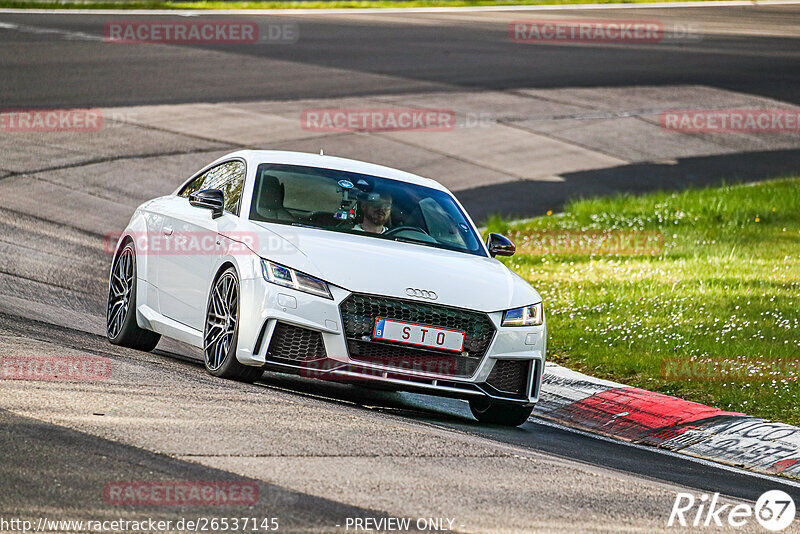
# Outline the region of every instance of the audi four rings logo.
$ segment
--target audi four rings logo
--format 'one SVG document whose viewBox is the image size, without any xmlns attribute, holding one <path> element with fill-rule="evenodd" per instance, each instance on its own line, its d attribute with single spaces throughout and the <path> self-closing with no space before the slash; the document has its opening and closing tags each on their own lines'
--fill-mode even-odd
<svg viewBox="0 0 800 534">
<path fill-rule="evenodd" d="M 438 296 L 435 292 L 431 291 L 412 288 L 406 288 L 406 293 L 408 296 L 421 298 L 433 300 L 437 300 Z"/>
</svg>

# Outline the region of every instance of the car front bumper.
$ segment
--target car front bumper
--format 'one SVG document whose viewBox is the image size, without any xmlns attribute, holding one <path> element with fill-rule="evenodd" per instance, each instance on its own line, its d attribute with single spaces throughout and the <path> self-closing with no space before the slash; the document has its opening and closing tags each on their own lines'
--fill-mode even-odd
<svg viewBox="0 0 800 534">
<path fill-rule="evenodd" d="M 405 347 L 368 340 L 368 336 L 353 337 L 351 317 L 343 318 L 342 303 L 354 293 L 330 285 L 333 301 L 291 289 L 278 287 L 259 279 L 241 281 L 241 306 L 237 360 L 246 365 L 262 366 L 311 378 L 349 382 L 379 382 L 393 389 L 413 391 L 458 398 L 484 397 L 531 406 L 538 401 L 543 374 L 546 349 L 546 324 L 529 327 L 501 327 L 502 311 L 482 313 L 393 297 L 365 296 L 383 300 L 402 301 L 404 308 L 416 306 L 447 310 L 452 316 L 454 311 L 470 317 L 481 314 L 494 331 L 482 354 L 454 355 L 441 351 L 409 350 Z M 410 356 L 407 361 L 396 357 L 388 363 L 379 357 L 364 358 L 353 353 L 354 343 L 375 348 L 371 343 L 379 343 L 381 348 L 390 347 Z"/>
</svg>

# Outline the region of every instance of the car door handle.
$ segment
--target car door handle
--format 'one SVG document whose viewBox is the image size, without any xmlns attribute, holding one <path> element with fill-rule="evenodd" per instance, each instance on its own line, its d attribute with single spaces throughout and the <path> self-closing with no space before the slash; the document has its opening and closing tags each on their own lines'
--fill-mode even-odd
<svg viewBox="0 0 800 534">
<path fill-rule="evenodd" d="M 164 235 L 167 236 L 171 236 L 173 233 L 173 229 L 170 227 L 165 227 L 163 230 Z"/>
</svg>

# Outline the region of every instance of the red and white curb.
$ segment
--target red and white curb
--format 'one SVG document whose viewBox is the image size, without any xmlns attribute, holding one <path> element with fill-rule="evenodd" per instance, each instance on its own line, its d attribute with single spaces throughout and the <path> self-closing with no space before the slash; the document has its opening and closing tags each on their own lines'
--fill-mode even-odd
<svg viewBox="0 0 800 534">
<path fill-rule="evenodd" d="M 591 377 L 555 364 L 547 362 L 540 399 L 535 411 L 537 416 L 574 428 L 639 444 L 653 446 L 692 456 L 768 474 L 779 474 L 800 479 L 800 428 L 711 407 L 670 396 Z"/>
</svg>

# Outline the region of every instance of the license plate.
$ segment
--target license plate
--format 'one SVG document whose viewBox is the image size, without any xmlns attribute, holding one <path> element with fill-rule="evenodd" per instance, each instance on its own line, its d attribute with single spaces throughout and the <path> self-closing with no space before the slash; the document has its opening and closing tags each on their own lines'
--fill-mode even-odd
<svg viewBox="0 0 800 534">
<path fill-rule="evenodd" d="M 459 352 L 463 350 L 465 332 L 447 329 L 438 328 L 417 324 L 378 318 L 375 323 L 372 339 L 379 339 L 420 346 Z"/>
</svg>

